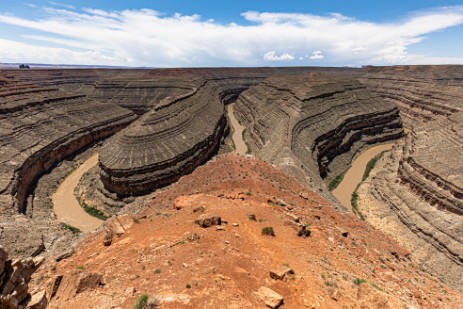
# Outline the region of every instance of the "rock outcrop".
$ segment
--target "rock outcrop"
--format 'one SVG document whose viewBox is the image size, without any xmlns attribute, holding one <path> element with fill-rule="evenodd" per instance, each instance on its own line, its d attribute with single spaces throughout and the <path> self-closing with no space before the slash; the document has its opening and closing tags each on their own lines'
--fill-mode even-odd
<svg viewBox="0 0 463 309">
<path fill-rule="evenodd" d="M 0 245 L 0 308 L 9 309 L 24 308 L 45 309 L 47 304 L 46 293 L 44 292 L 39 293 L 31 298 L 28 285 L 32 274 L 43 261 L 43 258 L 29 258 L 24 260 L 16 259 L 9 259 L 5 250 Z"/>
<path fill-rule="evenodd" d="M 368 89 L 379 95 L 386 101 L 393 103 L 399 107 L 404 121 L 410 126 L 417 124 L 434 120 L 445 119 L 452 114 L 459 111 L 463 111 L 463 94 L 461 91 L 461 77 L 463 73 L 461 66 L 400 66 L 396 67 L 387 67 L 367 68 L 363 70 L 365 73 L 359 80 L 368 87 Z"/>
</svg>

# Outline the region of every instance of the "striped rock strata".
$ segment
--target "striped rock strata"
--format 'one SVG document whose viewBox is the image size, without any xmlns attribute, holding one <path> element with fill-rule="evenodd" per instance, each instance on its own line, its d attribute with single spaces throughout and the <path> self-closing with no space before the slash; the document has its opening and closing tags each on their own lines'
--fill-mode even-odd
<svg viewBox="0 0 463 309">
<path fill-rule="evenodd" d="M 308 180 L 315 187 L 324 189 L 323 179 L 330 180 L 344 170 L 358 152 L 369 145 L 401 137 L 403 132 L 399 111 L 394 105 L 384 101 L 381 97 L 373 94 L 357 81 L 352 79 L 309 77 L 271 78 L 240 95 L 236 108 L 243 123 L 248 129 L 246 137 L 252 151 L 257 157 L 280 166 L 300 179 Z"/>
<path fill-rule="evenodd" d="M 463 280 L 461 276 L 463 269 L 463 227 L 462 223 L 463 207 L 463 116 L 463 86 L 462 82 L 463 71 L 457 67 L 450 67 L 446 75 L 440 71 L 448 67 L 443 67 L 434 72 L 434 68 L 423 67 L 413 82 L 405 81 L 403 89 L 397 77 L 389 77 L 383 83 L 384 74 L 375 81 L 383 85 L 382 90 L 374 89 L 384 97 L 396 97 L 391 101 L 398 105 L 412 129 L 404 141 L 397 146 L 390 155 L 385 157 L 372 178 L 360 190 L 361 196 L 360 210 L 365 213 L 368 221 L 378 228 L 392 235 L 406 246 L 421 265 L 426 269 L 454 287 L 463 290 Z M 412 74 L 405 69 L 408 78 Z M 371 85 L 371 78 L 365 83 Z M 413 73 L 419 68 L 411 68 Z"/>
</svg>

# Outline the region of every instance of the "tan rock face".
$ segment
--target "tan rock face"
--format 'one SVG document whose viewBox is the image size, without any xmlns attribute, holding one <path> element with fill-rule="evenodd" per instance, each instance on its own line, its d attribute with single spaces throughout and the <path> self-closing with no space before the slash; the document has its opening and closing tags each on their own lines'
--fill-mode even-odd
<svg viewBox="0 0 463 309">
<path fill-rule="evenodd" d="M 285 266 L 281 266 L 276 269 L 271 271 L 270 272 L 270 277 L 276 280 L 282 280 L 287 275 L 294 275 L 294 271 L 289 267 Z"/>
<path fill-rule="evenodd" d="M 258 297 L 264 302 L 267 307 L 274 309 L 279 308 L 283 303 L 283 298 L 281 295 L 274 291 L 264 286 L 261 286 L 257 292 Z"/>
<path fill-rule="evenodd" d="M 20 305 L 22 309 L 29 301 L 29 288 L 28 284 L 32 274 L 43 261 L 44 260 L 30 258 L 25 260 L 15 259 L 14 260 L 8 259 L 8 255 L 4 249 L 0 245 L 0 308 L 10 309 L 16 309 Z M 36 302 L 36 308 L 40 309 L 45 308 L 47 302 L 46 298 Z M 38 299 L 34 299 L 35 302 Z"/>
<path fill-rule="evenodd" d="M 45 291 L 41 291 L 33 295 L 29 303 L 27 304 L 26 309 L 45 309 L 47 306 L 48 301 L 47 300 L 47 295 Z"/>
</svg>

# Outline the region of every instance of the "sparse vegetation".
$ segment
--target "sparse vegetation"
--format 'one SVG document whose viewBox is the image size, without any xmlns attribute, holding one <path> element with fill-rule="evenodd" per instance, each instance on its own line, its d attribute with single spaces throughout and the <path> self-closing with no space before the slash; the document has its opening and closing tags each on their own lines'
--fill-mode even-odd
<svg viewBox="0 0 463 309">
<path fill-rule="evenodd" d="M 252 213 L 250 214 L 248 214 L 247 217 L 248 219 L 253 221 L 257 221 L 256 215 Z"/>
<path fill-rule="evenodd" d="M 264 227 L 262 230 L 262 235 L 265 235 L 274 237 L 275 235 L 273 227 Z"/>
<path fill-rule="evenodd" d="M 147 294 L 144 294 L 140 295 L 135 304 L 133 307 L 135 309 L 142 309 L 146 308 L 147 304 L 148 304 L 148 300 L 149 296 Z"/>
<path fill-rule="evenodd" d="M 159 269 L 155 269 L 154 272 L 156 274 L 160 274 L 161 273 L 161 269 L 157 268 Z"/>
<path fill-rule="evenodd" d="M 357 278 L 353 280 L 353 283 L 358 286 L 359 285 L 360 285 L 367 282 L 368 281 L 362 278 Z"/>
<path fill-rule="evenodd" d="M 245 138 L 245 133 L 247 129 L 244 129 L 242 133 L 242 138 L 247 147 L 246 154 L 251 154 L 251 151 L 248 143 L 246 139 Z"/>
<path fill-rule="evenodd" d="M 349 167 L 337 176 L 329 183 L 328 187 L 329 191 L 332 191 L 337 188 L 342 181 L 345 175 L 350 167 L 349 165 Z"/>
<path fill-rule="evenodd" d="M 377 289 L 381 291 L 382 291 L 384 290 L 375 283 L 373 282 L 369 283 L 372 284 L 370 285 Z"/>
<path fill-rule="evenodd" d="M 79 270 L 83 270 L 86 268 L 82 265 L 78 265 L 75 267 Z"/>
<path fill-rule="evenodd" d="M 358 208 L 358 192 L 357 194 L 358 189 L 365 179 L 366 180 L 369 176 L 371 171 L 374 167 L 379 159 L 389 150 L 385 150 L 378 154 L 367 163 L 361 182 L 359 183 L 352 194 L 351 199 L 351 203 L 353 212 L 357 214 L 362 220 L 365 220 L 365 216 L 362 214 Z"/>
<path fill-rule="evenodd" d="M 325 280 L 325 282 L 324 282 L 326 286 L 332 287 L 336 284 L 334 282 L 329 280 Z"/>
<path fill-rule="evenodd" d="M 252 194 L 251 190 L 249 190 L 242 193 L 246 195 L 248 196 L 252 196 Z"/>
<path fill-rule="evenodd" d="M 69 230 L 70 231 L 74 234 L 78 234 L 83 232 L 78 228 L 65 223 L 61 223 L 61 226 L 65 229 Z"/>
<path fill-rule="evenodd" d="M 40 277 L 35 280 L 37 284 L 39 284 L 43 281 L 44 277 L 42 274 Z"/>
<path fill-rule="evenodd" d="M 74 194 L 77 200 L 86 213 L 87 213 L 92 216 L 104 221 L 108 219 L 109 217 L 104 214 L 101 210 L 95 208 L 88 205 L 83 201 L 82 201 L 80 197 L 77 193 L 77 190 L 74 190 Z"/>
<path fill-rule="evenodd" d="M 378 154 L 367 163 L 362 179 L 362 181 L 366 180 L 368 178 L 371 171 L 374 167 L 379 159 L 384 155 L 384 153 L 388 152 L 390 150 L 385 150 Z"/>
<path fill-rule="evenodd" d="M 361 220 L 365 220 L 365 216 L 362 214 L 358 208 L 358 195 L 357 191 L 361 183 L 359 183 L 359 184 L 356 188 L 352 194 L 351 199 L 351 203 L 353 212 L 357 214 L 361 219 Z"/>
<path fill-rule="evenodd" d="M 73 167 L 69 169 L 63 177 L 63 180 L 66 178 L 76 170 L 76 167 Z"/>
<path fill-rule="evenodd" d="M 188 282 L 186 285 L 187 290 L 188 289 L 192 288 L 191 287 L 191 286 Z"/>
<path fill-rule="evenodd" d="M 90 215 L 95 217 L 103 221 L 108 219 L 109 217 L 107 216 L 101 211 L 95 208 L 89 206 L 84 203 L 83 202 L 83 207 L 85 211 L 86 212 Z"/>
</svg>

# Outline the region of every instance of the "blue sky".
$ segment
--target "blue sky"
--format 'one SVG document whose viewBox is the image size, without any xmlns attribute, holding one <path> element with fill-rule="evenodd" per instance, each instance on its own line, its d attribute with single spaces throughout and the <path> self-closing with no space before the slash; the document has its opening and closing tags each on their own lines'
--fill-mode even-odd
<svg viewBox="0 0 463 309">
<path fill-rule="evenodd" d="M 322 1 L 302 0 L 251 0 L 221 1 L 217 0 L 85 1 L 0 1 L 0 62 L 15 62 L 166 67 L 227 66 L 343 66 L 411 64 L 441 64 L 446 63 L 463 64 L 463 1 L 400 1 L 326 0 Z"/>
</svg>

